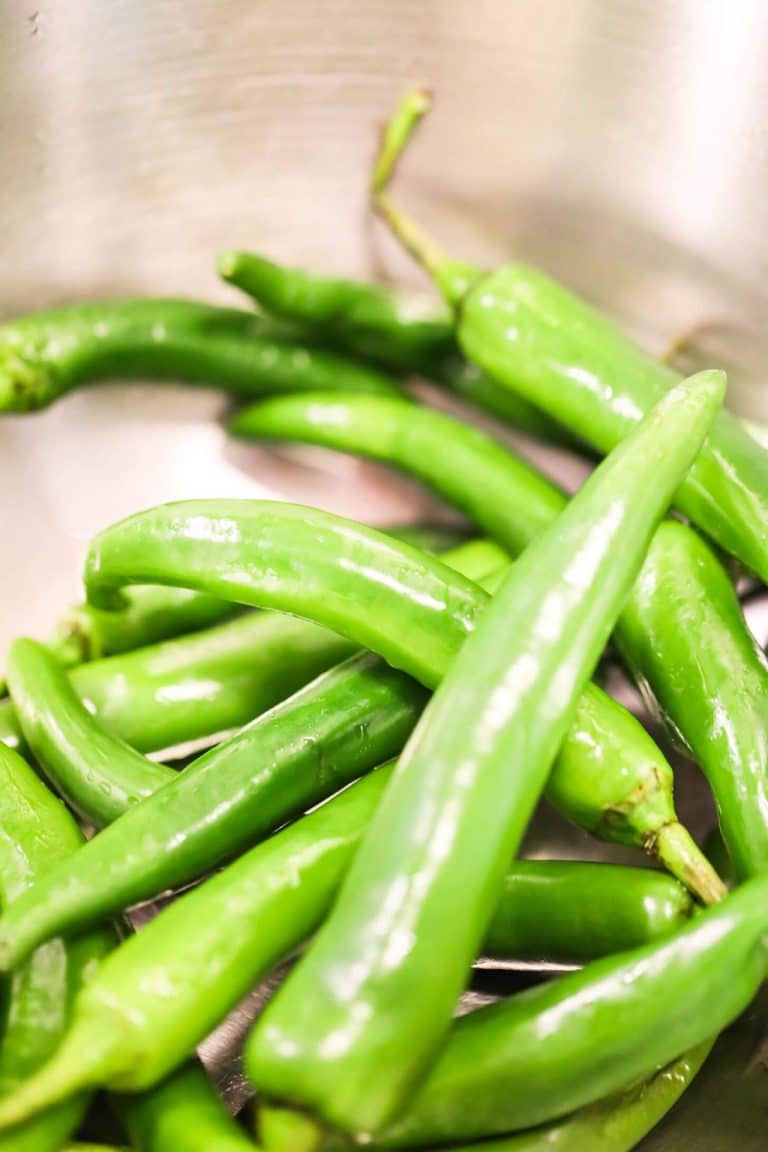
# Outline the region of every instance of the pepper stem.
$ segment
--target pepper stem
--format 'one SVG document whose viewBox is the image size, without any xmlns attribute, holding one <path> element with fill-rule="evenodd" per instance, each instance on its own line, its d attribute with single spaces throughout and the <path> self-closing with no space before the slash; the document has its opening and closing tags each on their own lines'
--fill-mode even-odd
<svg viewBox="0 0 768 1152">
<path fill-rule="evenodd" d="M 658 859 L 670 873 L 678 879 L 700 900 L 707 905 L 719 902 L 727 895 L 727 888 L 684 826 L 675 821 L 666 824 L 650 836 L 646 845 L 647 851 Z"/>
<path fill-rule="evenodd" d="M 123 1070 L 119 1047 L 113 1034 L 97 1021 L 82 1020 L 75 1020 L 51 1059 L 17 1088 L 0 1098 L 0 1131 L 4 1131 L 30 1119 L 52 1106 L 70 1098 L 83 1090 L 96 1087 L 108 1081 L 111 1075 Z"/>
<path fill-rule="evenodd" d="M 370 189 L 373 209 L 413 259 L 429 273 L 449 303 L 454 307 L 459 303 L 477 276 L 476 270 L 451 260 L 445 252 L 410 215 L 394 205 L 389 194 L 390 186 L 402 156 L 420 122 L 431 108 L 432 96 L 428 89 L 414 88 L 407 92 L 392 118 L 383 130 L 379 149 L 374 161 Z"/>
</svg>

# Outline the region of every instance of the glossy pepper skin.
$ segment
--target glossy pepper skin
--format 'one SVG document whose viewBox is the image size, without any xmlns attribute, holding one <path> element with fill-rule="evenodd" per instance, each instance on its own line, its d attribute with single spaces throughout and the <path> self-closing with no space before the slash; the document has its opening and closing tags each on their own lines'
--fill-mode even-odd
<svg viewBox="0 0 768 1152">
<path fill-rule="evenodd" d="M 24 412 L 43 408 L 77 387 L 108 379 L 164 379 L 215 386 L 245 397 L 276 391 L 317 387 L 390 392 L 397 386 L 375 369 L 294 340 L 291 333 L 253 314 L 185 300 L 158 298 L 145 298 L 80 304 L 10 320 L 0 327 L 0 411 Z"/>
<path fill-rule="evenodd" d="M 59 620 L 54 635 L 47 645 L 63 665 L 73 666 L 129 651 L 216 625 L 238 614 L 241 610 L 236 604 L 187 589 L 162 586 L 146 586 L 129 589 L 124 607 L 119 611 L 104 611 L 87 604 L 78 604 L 67 610 Z M 385 526 L 386 533 L 430 552 L 439 553 L 459 544 L 462 538 L 460 533 L 448 527 L 416 524 Z"/>
<path fill-rule="evenodd" d="M 111 733 L 143 752 L 160 752 L 188 742 L 205 741 L 246 724 L 355 651 L 355 644 L 313 623 L 281 614 L 251 612 L 201 632 L 73 668 L 69 674 L 71 683 L 86 706 Z M 0 701 L 0 742 L 18 749 L 24 742 L 11 700 Z"/>
<path fill-rule="evenodd" d="M 599 863 L 521 860 L 508 867 L 500 899 L 484 936 L 483 949 L 489 956 L 547 957 L 568 962 L 581 962 L 631 948 L 667 934 L 684 923 L 692 911 L 691 898 L 681 885 L 663 874 L 644 869 L 621 867 Z"/>
<path fill-rule="evenodd" d="M 645 569 L 649 578 L 640 580 L 623 614 L 623 628 L 616 634 L 623 658 L 686 741 L 709 782 L 716 801 L 721 830 L 739 879 L 768 870 L 768 661 L 746 625 L 741 607 L 728 575 L 704 541 L 677 522 L 663 523 L 651 545 Z"/>
<path fill-rule="evenodd" d="M 32 1075 L 53 1053 L 65 1032 L 73 997 L 107 949 L 107 937 L 93 935 L 69 944 L 54 939 L 35 952 L 10 978 L 6 995 L 4 1032 L 0 1055 L 0 1092 L 11 1092 Z M 0 889 L 4 906 L 17 897 L 60 860 L 77 851 L 83 839 L 74 819 L 21 758 L 8 748 L 0 747 Z M 1 1152 L 56 1152 L 81 1120 L 87 1101 L 82 1095 L 50 1111 L 33 1122 L 0 1137 Z"/>
<path fill-rule="evenodd" d="M 386 286 L 341 278 L 322 277 L 299 268 L 287 268 L 252 252 L 232 251 L 221 256 L 217 267 L 222 278 L 246 292 L 268 313 L 297 325 L 315 340 L 330 343 L 367 360 L 373 360 L 392 371 L 420 374 L 529 433 L 548 440 L 562 441 L 566 434 L 542 413 L 501 386 L 461 356 L 457 348 L 451 311 L 440 298 L 396 292 Z"/>
<path fill-rule="evenodd" d="M 493 437 L 446 414 L 414 404 L 403 398 L 368 398 L 370 403 L 347 402 L 337 394 L 323 393 L 316 396 L 302 395 L 248 407 L 234 416 L 228 427 L 238 437 L 303 441 L 384 460 L 425 481 L 516 556 L 551 523 L 567 504 L 567 498 L 557 487 Z"/>
<path fill-rule="evenodd" d="M 383 766 L 237 860 L 234 864 L 170 904 L 136 936 L 126 941 L 76 1004 L 76 1018 L 57 1072 L 45 1081 L 59 1094 L 75 1090 L 72 1079 L 60 1079 L 68 1063 L 83 1083 L 106 1085 L 124 1091 L 144 1090 L 168 1075 L 259 979 L 308 937 L 323 919 L 391 777 L 392 766 Z M 560 952 L 575 947 L 580 953 L 593 947 L 592 931 L 611 947 L 626 939 L 626 926 L 635 942 L 666 936 L 690 914 L 681 890 L 672 881 L 642 870 L 573 864 L 512 864 L 491 935 L 497 948 L 526 952 L 542 942 L 536 927 L 528 939 L 540 894 L 529 885 L 533 871 L 541 881 L 552 868 L 549 903 L 572 900 L 586 869 L 603 870 L 594 883 L 594 913 L 564 921 L 559 941 L 557 923 L 551 925 L 551 938 Z M 126 1099 L 123 1110 L 160 1124 L 166 1117 L 162 1085 L 148 1101 Z M 52 1090 L 39 1083 L 29 1098 L 44 1103 L 40 1093 Z M 525 910 L 515 921 L 512 905 Z M 603 898 L 601 919 L 597 905 L 598 892 Z M 167 1123 L 176 1131 L 172 1113 Z M 640 909 L 643 891 L 647 909 Z"/>
<path fill-rule="evenodd" d="M 332 669 L 310 685 L 198 759 L 156 793 L 128 811 L 110 827 L 91 839 L 71 864 L 45 879 L 44 883 L 8 910 L 0 922 L 0 963 L 12 967 L 33 945 L 61 931 L 70 932 L 152 895 L 188 881 L 322 799 L 357 776 L 401 750 L 427 699 L 422 687 L 365 652 Z M 470 542 L 445 557 L 477 575 L 497 566 L 504 553 L 488 542 Z"/>
<path fill-rule="evenodd" d="M 42 644 L 22 638 L 14 642 L 9 650 L 7 672 L 12 699 L 26 742 L 54 788 L 80 816 L 99 826 L 112 821 L 134 803 L 149 795 L 176 776 L 173 770 L 151 761 L 102 727 L 85 708 L 64 670 Z"/>
<path fill-rule="evenodd" d="M 713 1046 L 713 1041 L 706 1041 L 645 1080 L 549 1124 L 472 1143 L 452 1143 L 433 1147 L 435 1152 L 599 1152 L 631 1152 L 671 1109 L 696 1077 Z M 306 1142 L 300 1146 L 308 1151 L 319 1143 L 323 1152 L 341 1152 L 355 1146 L 339 1134 L 323 1134 L 305 1117 L 268 1105 L 261 1107 L 259 1115 L 259 1132 L 261 1143 L 270 1152 L 295 1147 L 296 1129 L 300 1128 Z"/>
<path fill-rule="evenodd" d="M 457 1020 L 436 1063 L 404 1113 L 376 1140 L 376 1147 L 408 1147 L 480 1137 L 544 1123 L 598 1099 L 665 1064 L 721 1031 L 748 1005 L 768 972 L 768 877 L 753 878 L 716 907 L 707 910 L 668 939 L 589 964 L 583 969 Z"/>
<path fill-rule="evenodd" d="M 406 95 L 391 124 L 374 167 L 372 194 L 374 207 L 412 255 L 425 266 L 455 310 L 457 339 L 464 354 L 497 382 L 533 404 L 604 455 L 614 448 L 681 376 L 649 356 L 605 317 L 536 269 L 514 263 L 489 274 L 449 259 L 413 222 L 391 204 L 388 187 L 394 168 L 416 125 L 430 107 L 430 98 L 424 91 Z M 736 417 L 724 410 L 719 413 L 702 450 L 675 497 L 676 506 L 716 542 L 764 580 L 768 580 L 768 455 Z"/>
<path fill-rule="evenodd" d="M 445 565 L 372 530 L 315 509 L 265 501 L 196 501 L 163 506 L 135 515 L 106 530 L 92 542 L 86 563 L 86 586 L 89 597 L 113 602 L 121 586 L 147 580 L 194 586 L 200 591 L 307 615 L 373 649 L 429 687 L 437 685 L 458 647 L 473 628 L 488 599 L 472 582 L 458 578 Z M 652 826 L 635 825 L 635 831 L 678 877 L 710 901 L 724 892 L 701 857 L 695 865 L 696 847 L 673 816 L 668 765 L 657 771 L 658 754 L 623 710 L 592 684 L 586 689 L 564 752 L 569 767 L 596 758 L 596 733 L 626 753 L 637 743 L 636 756 L 604 758 L 626 766 L 628 777 L 649 766 L 662 779 L 660 788 L 644 773 L 645 784 L 638 795 L 647 811 L 657 799 L 662 809 L 653 814 Z M 637 805 L 628 790 L 612 792 L 613 775 L 605 782 L 605 796 L 618 802 L 612 809 L 611 838 L 633 821 Z M 627 796 L 631 818 L 623 822 L 615 812 Z M 590 807 L 591 784 L 580 789 L 577 801 Z M 574 788 L 571 772 L 558 793 L 564 798 Z M 601 827 L 600 814 L 590 819 L 590 827 Z M 664 826 L 664 844 L 654 834 Z"/>
<path fill-rule="evenodd" d="M 565 494 L 489 435 L 459 422 L 455 418 L 415 406 L 405 398 L 365 397 L 315 394 L 269 400 L 238 413 L 231 425 L 236 435 L 299 440 L 360 453 L 397 465 L 423 480 L 516 555 L 529 545 L 568 504 Z M 625 753 L 635 742 L 636 725 L 620 710 L 605 724 L 594 717 L 591 727 L 583 723 L 579 744 L 565 743 L 556 770 L 551 774 L 546 795 L 559 810 L 601 838 L 642 845 L 688 883 L 692 880 L 672 859 L 680 829 L 671 807 L 672 773 L 668 763 L 649 745 L 643 772 L 636 757 Z M 681 686 L 705 674 L 699 669 L 718 666 L 722 656 L 709 640 L 711 629 L 690 629 L 690 612 L 684 588 L 673 588 L 675 567 L 690 571 L 691 555 L 706 548 L 692 530 L 678 524 L 658 529 L 670 541 L 669 580 L 661 580 L 655 570 L 657 547 L 653 544 L 615 631 L 637 655 L 633 670 L 654 680 L 668 676 Z M 658 624 L 648 635 L 687 633 L 673 654 L 667 646 L 662 667 L 657 670 L 646 657 L 640 601 L 652 603 Z M 707 717 L 719 724 L 718 697 L 691 697 L 686 727 L 694 734 Z M 765 760 L 754 757 L 739 770 L 759 792 L 765 773 Z M 757 832 L 762 816 L 752 808 L 740 818 L 732 787 L 722 793 L 735 820 L 751 820 Z M 573 750 L 589 787 L 573 790 Z M 741 633 L 732 625 L 735 642 L 751 653 L 754 647 L 741 621 Z M 617 775 L 625 773 L 624 788 L 617 788 Z M 764 843 L 768 847 L 768 824 L 763 830 Z M 592 761 L 592 771 L 585 774 L 586 760 Z M 733 674 L 739 665 L 731 659 Z M 625 740 L 616 739 L 624 728 Z"/>
<path fill-rule="evenodd" d="M 254 1152 L 254 1144 L 229 1113 L 200 1064 L 194 1059 L 155 1088 L 145 1094 L 113 1097 L 113 1104 L 135 1148 L 140 1152 Z"/>
<path fill-rule="evenodd" d="M 507 862 L 516 852 L 583 691 L 639 569 L 656 524 L 699 449 L 725 394 L 723 373 L 703 373 L 674 388 L 618 450 L 597 469 L 563 513 L 514 566 L 451 667 L 400 760 L 397 773 L 356 857 L 328 920 L 260 1020 L 249 1042 L 247 1068 L 252 1081 L 264 1093 L 308 1108 L 346 1132 L 369 1134 L 392 1119 L 434 1060 L 501 889 Z M 465 915 L 453 916 L 457 896 Z"/>
<path fill-rule="evenodd" d="M 129 653 L 99 660 L 71 671 L 71 681 L 83 701 L 109 731 L 142 752 L 163 752 L 184 744 L 206 741 L 239 727 L 281 701 L 329 667 L 351 654 L 355 646 L 349 641 L 310 622 L 282 615 L 250 612 L 218 626 Z M 459 545 L 462 535 L 453 529 L 427 525 L 387 526 L 386 533 L 425 550 L 439 552 Z M 18 749 L 24 741 L 11 702 L 3 699 L 0 703 L 0 742 Z M 102 619 L 121 615 L 81 605 L 76 611 L 87 614 L 90 622 L 102 628 Z M 137 591 L 143 604 L 150 588 L 130 589 L 126 595 L 128 616 L 135 616 Z M 189 591 L 161 586 L 150 591 L 189 595 Z M 472 544 L 471 553 L 478 558 L 478 548 L 488 554 L 493 545 Z M 233 615 L 241 610 L 230 602 L 225 602 Z M 113 637 L 118 625 L 109 624 L 109 635 Z M 215 601 L 194 592 L 200 600 Z"/>
<path fill-rule="evenodd" d="M 394 667 L 404 669 L 430 687 L 438 681 L 456 646 L 471 632 L 484 600 L 469 580 L 450 570 L 439 560 L 372 529 L 302 505 L 260 500 L 199 500 L 163 505 L 129 517 L 92 539 L 86 560 L 85 581 L 88 602 L 106 605 L 119 604 L 120 588 L 135 583 L 161 583 L 187 586 L 252 606 L 285 610 L 316 621 L 379 653 Z M 446 622 L 439 630 L 433 626 L 435 618 Z"/>
<path fill-rule="evenodd" d="M 185 589 L 148 586 L 132 589 L 125 607 L 121 612 L 105 612 L 85 604 L 73 606 L 62 615 L 48 646 L 64 666 L 74 666 L 129 651 L 181 635 L 185 635 L 220 623 L 237 614 L 237 605 Z"/>
</svg>

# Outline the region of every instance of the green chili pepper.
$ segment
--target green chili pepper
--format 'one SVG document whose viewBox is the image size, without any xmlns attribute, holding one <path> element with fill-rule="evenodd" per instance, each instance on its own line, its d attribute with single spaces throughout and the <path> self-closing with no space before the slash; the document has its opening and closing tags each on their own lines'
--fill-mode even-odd
<svg viewBox="0 0 768 1152">
<path fill-rule="evenodd" d="M 548 1125 L 468 1144 L 454 1143 L 434 1148 L 433 1152 L 598 1152 L 631 1152 L 673 1107 L 695 1078 L 712 1048 L 714 1042 L 706 1041 L 648 1078 Z M 262 1143 L 269 1151 L 300 1147 L 295 1141 L 297 1126 L 302 1125 L 305 1142 L 301 1147 L 308 1152 L 322 1139 L 322 1152 L 353 1147 L 349 1142 L 333 1136 L 324 1138 L 305 1118 L 282 1109 L 266 1107 L 261 1109 L 260 1124 Z"/>
<path fill-rule="evenodd" d="M 421 478 L 514 553 L 522 551 L 567 505 L 566 495 L 493 438 L 446 415 L 418 407 L 405 399 L 314 394 L 267 401 L 236 415 L 231 428 L 240 435 L 296 439 L 366 454 L 392 463 Z M 624 744 L 614 738 L 626 725 L 623 710 L 611 718 L 611 723 L 592 727 L 592 739 L 564 745 L 560 759 L 566 770 L 552 771 L 547 796 L 562 812 L 600 837 L 643 846 L 689 883 L 691 879 L 673 859 L 679 829 L 670 802 L 672 775 L 669 765 L 654 747 L 645 765 L 623 751 L 635 743 L 636 724 L 629 722 Z M 717 669 L 722 661 L 722 640 L 712 626 L 691 628 L 685 589 L 675 584 L 675 570 L 689 571 L 692 559 L 705 547 L 691 529 L 679 524 L 658 529 L 677 543 L 666 581 L 655 573 L 657 546 L 652 547 L 617 627 L 617 636 L 639 654 L 634 667 L 654 683 L 672 677 L 690 706 L 684 730 L 721 725 L 720 699 L 714 691 L 703 697 L 689 686 L 704 675 L 704 665 Z M 641 648 L 652 633 L 638 614 L 638 603 L 651 602 L 660 624 L 672 638 L 683 632 L 672 657 L 667 647 L 661 668 L 657 670 Z M 764 791 L 765 761 L 753 756 L 740 765 L 738 779 L 751 778 L 751 796 Z M 735 809 L 731 778 L 720 791 L 714 770 L 709 776 L 717 792 Z M 732 818 L 751 821 L 755 829 L 768 815 L 760 815 L 750 806 L 746 815 Z M 755 650 L 741 621 L 740 646 L 749 654 Z M 731 659 L 730 670 L 735 685 L 741 683 L 736 659 Z M 616 773 L 622 764 L 627 775 L 617 791 Z M 578 770 L 586 780 L 577 792 L 572 784 Z M 751 732 L 761 732 L 753 717 L 748 718 Z M 586 775 L 586 762 L 593 756 L 592 772 Z M 658 776 L 661 787 L 653 787 L 653 774 Z M 764 827 L 764 844 L 768 847 L 768 826 Z"/>
<path fill-rule="evenodd" d="M 484 950 L 491 956 L 538 957 L 581 962 L 638 946 L 652 939 L 666 935 L 690 916 L 692 908 L 690 897 L 678 883 L 663 874 L 644 869 L 613 866 L 597 862 L 516 861 L 507 872 L 501 898 L 484 936 Z"/>
<path fill-rule="evenodd" d="M 10 978 L 4 1015 L 5 1024 L 0 1053 L 0 1092 L 11 1092 L 27 1080 L 52 1055 L 66 1029 L 72 999 L 105 951 L 106 937 L 92 935 L 69 945 L 54 939 L 35 952 Z M 56 863 L 75 852 L 83 841 L 77 825 L 61 803 L 51 795 L 29 766 L 11 750 L 0 746 L 0 888 L 4 905 L 17 898 Z M 0 1136 L 0 1149 L 10 1152 L 56 1152 L 80 1121 L 87 1099 L 80 1097 L 54 1109 L 10 1135 Z"/>
<path fill-rule="evenodd" d="M 78 665 L 213 626 L 242 611 L 237 605 L 187 589 L 158 586 L 134 587 L 127 594 L 127 603 L 121 611 L 104 611 L 87 604 L 79 604 L 69 609 L 60 619 L 54 637 L 47 645 L 65 666 Z M 385 526 L 386 533 L 430 552 L 439 553 L 459 544 L 462 537 L 458 530 L 446 526 L 417 524 Z"/>
<path fill-rule="evenodd" d="M 254 1145 L 228 1112 L 200 1064 L 196 1060 L 186 1065 L 170 1078 L 149 1092 L 139 1095 L 112 1097 L 117 1112 L 135 1148 L 142 1152 L 254 1152 Z"/>
<path fill-rule="evenodd" d="M 105 612 L 86 604 L 73 606 L 60 618 L 54 635 L 47 645 L 55 654 L 60 663 L 68 667 L 96 660 L 107 656 L 134 650 L 156 642 L 210 627 L 232 617 L 239 610 L 230 603 L 186 589 L 148 586 L 131 589 L 125 608 L 119 612 Z"/>
<path fill-rule="evenodd" d="M 624 614 L 625 626 L 616 634 L 621 652 L 641 683 L 654 694 L 668 718 L 683 735 L 711 785 L 727 850 L 741 879 L 768 870 L 768 661 L 746 626 L 740 604 L 726 572 L 704 542 L 679 523 L 663 524 L 652 544 L 645 569 L 654 579 L 640 580 Z M 701 657 L 702 639 L 706 639 L 706 660 Z M 675 608 L 671 615 L 663 609 L 670 604 Z"/>
<path fill-rule="evenodd" d="M 82 703 L 64 670 L 43 646 L 35 641 L 22 639 L 14 642 L 8 656 L 8 677 L 13 703 L 27 743 L 54 788 L 79 814 L 97 825 L 109 823 L 139 799 L 150 795 L 175 776 L 175 771 L 151 761 L 97 723 Z"/>
<path fill-rule="evenodd" d="M 85 581 L 88 602 L 106 606 L 120 604 L 119 588 L 134 583 L 163 583 L 188 586 L 245 604 L 290 611 L 319 622 L 381 654 L 392 666 L 402 668 L 431 687 L 439 680 L 456 647 L 472 629 L 483 602 L 472 582 L 449 570 L 442 562 L 376 531 L 303 505 L 257 500 L 214 500 L 171 503 L 137 514 L 105 530 L 91 542 L 86 562 Z M 439 631 L 432 623 L 434 618 L 447 621 Z M 403 632 L 404 617 L 411 618 L 411 630 Z"/>
<path fill-rule="evenodd" d="M 438 683 L 461 642 L 472 629 L 488 598 L 472 583 L 459 578 L 440 563 L 350 521 L 298 505 L 253 501 L 199 501 L 162 506 L 132 517 L 107 530 L 93 541 L 87 562 L 86 582 L 89 596 L 113 600 L 118 586 L 145 580 L 192 585 L 202 591 L 314 617 L 336 630 L 352 636 L 431 688 Z M 609 829 L 611 838 L 643 843 L 706 901 L 719 898 L 725 891 L 676 819 L 671 799 L 671 773 L 662 756 L 639 733 L 639 725 L 593 685 L 585 693 L 562 758 L 570 769 L 556 789 L 559 806 L 591 813 L 587 827 Z M 626 774 L 617 793 L 615 775 L 607 776 L 599 789 L 602 806 L 595 812 L 593 802 L 595 760 L 601 777 L 605 776 L 602 755 L 607 740 L 617 755 L 607 763 L 626 764 Z M 579 780 L 579 764 L 590 774 Z M 636 755 L 625 756 L 636 745 Z"/>
<path fill-rule="evenodd" d="M 563 511 L 568 499 L 557 487 L 493 437 L 446 414 L 416 405 L 405 398 L 354 397 L 350 405 L 338 394 L 321 393 L 315 398 L 309 394 L 252 406 L 236 414 L 229 426 L 233 434 L 252 438 L 300 440 L 369 456 L 395 465 L 425 481 L 516 556 Z"/>
<path fill-rule="evenodd" d="M 164 890 L 187 882 L 401 749 L 427 699 L 422 688 L 368 653 L 348 660 L 201 757 L 152 796 L 136 805 L 89 842 L 67 868 L 52 872 L 34 891 L 8 909 L 0 922 L 0 967 L 12 967 L 32 946 L 60 931 L 70 932 Z M 504 554 L 488 542 L 472 542 L 445 558 L 480 575 L 489 563 L 497 567 Z M 388 539 L 375 532 L 378 543 Z"/>
<path fill-rule="evenodd" d="M 722 1030 L 748 1005 L 768 972 L 768 877 L 752 879 L 715 908 L 709 909 L 666 940 L 610 958 L 595 961 L 583 969 L 457 1020 L 438 1060 L 405 1112 L 375 1140 L 375 1147 L 407 1147 L 473 1138 L 544 1123 L 585 1105 L 656 1069 Z"/>
<path fill-rule="evenodd" d="M 110 378 L 145 378 L 178 380 L 216 386 L 246 397 L 267 392 L 318 387 L 391 392 L 397 385 L 372 368 L 295 340 L 291 333 L 253 314 L 185 300 L 148 298 L 94 302 L 16 318 L 0 327 L 0 411 L 28 411 L 42 408 L 79 386 Z"/>
<path fill-rule="evenodd" d="M 373 205 L 410 253 L 428 270 L 456 312 L 458 342 L 464 354 L 493 378 L 540 409 L 603 454 L 611 450 L 681 376 L 649 356 L 604 317 L 537 270 L 516 263 L 489 274 L 449 259 L 416 225 L 393 206 L 387 190 L 395 166 L 414 129 L 431 104 L 424 91 L 406 95 L 385 136 L 372 179 Z M 675 497 L 675 503 L 694 523 L 764 580 L 768 579 L 768 456 L 736 417 L 724 410 L 718 414 L 703 449 Z"/>
<path fill-rule="evenodd" d="M 249 612 L 234 620 L 191 635 L 77 667 L 70 672 L 71 683 L 88 708 L 110 732 L 143 752 L 159 752 L 189 741 L 204 740 L 239 727 L 281 701 L 323 671 L 349 655 L 356 647 L 349 641 L 311 622 L 273 613 Z M 11 701 L 0 701 L 0 741 L 16 748 L 22 743 L 22 737 Z"/>
<path fill-rule="evenodd" d="M 26 1095 L 31 1108 L 68 1094 L 83 1084 L 100 1084 L 122 1091 L 144 1090 L 168 1074 L 239 1000 L 255 982 L 306 939 L 323 919 L 390 779 L 392 768 L 384 766 L 249 852 L 220 873 L 179 898 L 115 952 L 78 999 L 74 1024 L 50 1070 Z M 597 865 L 539 863 L 512 865 L 488 940 L 503 951 L 538 949 L 543 937 L 534 920 L 541 884 L 531 884 L 533 875 L 546 884 L 549 909 L 573 899 L 588 870 L 599 870 L 594 893 L 579 895 L 585 910 L 580 924 L 574 915 L 551 925 L 549 939 L 558 950 L 587 951 L 594 946 L 591 933 L 611 947 L 624 940 L 645 941 L 669 934 L 691 911 L 675 882 L 645 871 Z M 146 1105 L 152 1119 L 161 1113 L 160 1101 Z M 597 893 L 603 896 L 601 918 Z M 522 912 L 515 920 L 512 904 Z"/>
<path fill-rule="evenodd" d="M 434 1059 L 501 890 L 506 863 L 517 850 L 583 691 L 639 569 L 655 527 L 705 438 L 725 393 L 723 373 L 700 373 L 674 388 L 595 472 L 565 510 L 515 564 L 438 689 L 408 747 L 325 925 L 261 1018 L 248 1044 L 248 1075 L 261 1092 L 305 1106 L 347 1132 L 368 1134 L 392 1119 Z M 669 1060 L 694 1044 L 695 1039 L 670 1054 Z"/>
<path fill-rule="evenodd" d="M 242 726 L 354 651 L 354 644 L 308 621 L 266 613 L 248 613 L 235 620 L 168 643 L 161 643 L 118 657 L 100 660 L 71 672 L 72 683 L 87 706 L 111 732 L 142 752 L 160 752 L 184 743 L 205 740 Z M 463 534 L 447 526 L 399 525 L 386 527 L 387 534 L 428 551 L 442 551 L 460 542 Z M 10 701 L 0 701 L 0 741 L 18 749 L 23 739 Z M 472 541 L 470 551 L 481 564 L 481 573 L 499 562 L 491 546 Z M 107 614 L 92 608 L 95 618 Z"/>
<path fill-rule="evenodd" d="M 286 268 L 254 253 L 232 250 L 222 255 L 216 264 L 220 276 L 249 295 L 271 315 L 302 327 L 316 338 L 334 344 L 361 357 L 378 361 L 389 369 L 413 371 L 456 351 L 451 312 L 440 299 L 421 294 L 396 294 L 384 286 L 340 278 L 320 277 L 300 268 Z"/>
<path fill-rule="evenodd" d="M 332 344 L 361 357 L 375 360 L 391 371 L 417 373 L 444 386 L 486 410 L 533 435 L 560 442 L 569 438 L 564 431 L 537 409 L 499 385 L 474 365 L 466 362 L 457 350 L 452 313 L 441 299 L 422 295 L 397 293 L 384 286 L 346 279 L 321 277 L 298 268 L 287 268 L 249 252 L 228 252 L 218 260 L 219 275 L 252 296 L 268 313 L 301 326 L 313 339 Z"/>
</svg>

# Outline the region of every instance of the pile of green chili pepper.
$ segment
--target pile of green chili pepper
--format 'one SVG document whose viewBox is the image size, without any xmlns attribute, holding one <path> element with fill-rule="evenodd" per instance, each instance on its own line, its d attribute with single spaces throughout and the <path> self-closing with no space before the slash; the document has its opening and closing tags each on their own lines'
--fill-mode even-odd
<svg viewBox="0 0 768 1152">
<path fill-rule="evenodd" d="M 469 528 L 375 528 L 309 506 L 262 500 L 193 500 L 141 510 L 93 538 L 84 564 L 84 602 L 65 611 L 46 643 L 20 636 L 5 655 L 0 718 L 0 969 L 4 977 L 0 1071 L 0 1148 L 24 1152 L 221 1152 L 420 1148 L 505 1152 L 630 1152 L 694 1079 L 718 1036 L 749 1004 L 768 973 L 768 661 L 748 629 L 723 553 L 768 580 L 768 454 L 723 407 L 727 380 L 716 367 L 683 380 L 541 272 L 517 264 L 488 273 L 450 259 L 391 200 L 392 175 L 431 99 L 410 91 L 383 134 L 370 187 L 373 209 L 433 277 L 445 301 L 284 266 L 259 254 L 233 250 L 218 259 L 220 276 L 251 299 L 241 310 L 166 298 L 84 302 L 0 324 L 0 412 L 28 412 L 111 378 L 178 380 L 224 389 L 242 405 L 226 421 L 241 440 L 299 442 L 374 458 L 415 478 L 463 515 Z M 676 814 L 671 762 L 639 720 L 600 687 L 600 662 L 609 644 L 676 745 L 689 751 L 712 795 L 731 892 Z M 288 972 L 246 1038 L 241 1058 L 258 1104 L 232 1117 L 195 1052 L 256 985 L 283 965 Z M 419 400 L 420 378 L 533 438 L 605 458 L 571 499 L 497 435 Z M 520 857 L 538 804 L 548 804 L 587 835 L 636 850 L 636 865 Z M 467 1013 L 457 1011 L 479 961 L 563 971 Z M 172 894 L 137 932 L 126 915 L 139 902 Z"/>
</svg>

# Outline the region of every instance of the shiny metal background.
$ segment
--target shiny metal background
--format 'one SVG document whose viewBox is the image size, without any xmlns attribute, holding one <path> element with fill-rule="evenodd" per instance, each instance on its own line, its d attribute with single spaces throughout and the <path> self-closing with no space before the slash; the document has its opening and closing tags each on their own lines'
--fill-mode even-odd
<svg viewBox="0 0 768 1152">
<path fill-rule="evenodd" d="M 728 364 L 733 407 L 767 420 L 765 307 L 768 266 L 768 8 L 759 0 L 296 0 L 0 0 L 0 313 L 7 314 L 97 294 L 174 293 L 232 299 L 212 272 L 216 252 L 237 244 L 331 271 L 418 280 L 418 276 L 369 219 L 364 191 L 376 126 L 408 83 L 425 80 L 437 90 L 436 110 L 402 171 L 402 192 L 455 253 L 491 264 L 512 255 L 535 261 L 607 309 L 659 353 L 686 337 L 690 358 Z M 301 499 L 382 522 L 435 510 L 424 493 L 372 466 L 314 455 L 281 456 L 229 446 L 215 421 L 225 402 L 213 393 L 125 385 L 74 395 L 41 416 L 0 420 L 0 645 L 21 631 L 43 632 L 78 589 L 78 563 L 89 535 L 119 516 L 161 500 L 212 495 L 270 495 Z M 713 1064 L 678 1115 L 646 1147 L 712 1149 L 741 1148 L 764 1148 L 768 1137 L 764 1077 L 740 1075 L 753 1049 L 742 1031 L 733 1042 L 727 1078 Z"/>
</svg>

